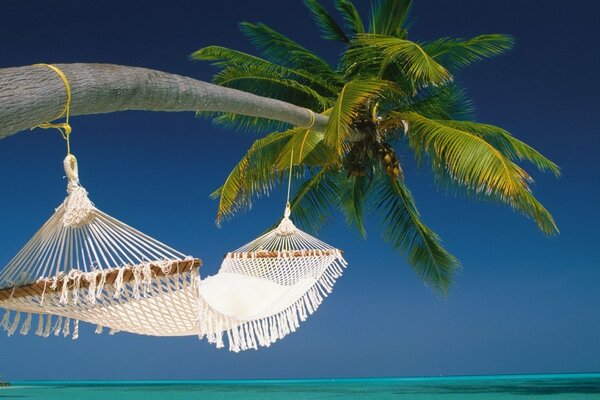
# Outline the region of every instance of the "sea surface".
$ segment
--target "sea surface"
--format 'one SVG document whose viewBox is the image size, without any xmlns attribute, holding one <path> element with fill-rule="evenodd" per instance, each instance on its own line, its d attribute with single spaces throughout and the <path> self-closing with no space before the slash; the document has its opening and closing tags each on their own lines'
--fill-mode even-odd
<svg viewBox="0 0 600 400">
<path fill-rule="evenodd" d="M 429 400 L 464 399 L 535 399 L 539 400 L 554 399 L 600 399 L 600 374 L 576 374 L 572 375 L 519 375 L 419 378 L 336 379 L 292 380 L 195 381 L 91 381 L 15 382 L 13 387 L 0 389 L 0 399 L 87 400 L 219 400 L 223 399 L 234 400 L 277 399 L 289 400 L 324 399 L 406 399 Z"/>
</svg>

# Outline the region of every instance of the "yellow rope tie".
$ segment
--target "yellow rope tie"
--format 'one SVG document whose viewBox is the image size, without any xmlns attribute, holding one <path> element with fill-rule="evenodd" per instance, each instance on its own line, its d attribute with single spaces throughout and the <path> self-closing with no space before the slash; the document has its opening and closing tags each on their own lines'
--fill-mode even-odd
<svg viewBox="0 0 600 400">
<path fill-rule="evenodd" d="M 34 64 L 34 66 L 39 66 L 46 67 L 54 71 L 62 80 L 64 84 L 66 92 L 66 99 L 65 106 L 62 112 L 52 119 L 51 121 L 61 118 L 64 114 L 65 118 L 65 122 L 61 123 L 56 123 L 48 122 L 42 123 L 31 129 L 40 128 L 45 129 L 54 128 L 60 131 L 67 144 L 67 154 L 71 155 L 70 146 L 70 136 L 72 129 L 69 123 L 70 106 L 71 98 L 71 90 L 69 82 L 65 73 L 55 66 L 41 63 L 43 64 Z"/>
<path fill-rule="evenodd" d="M 310 116 L 310 121 L 308 125 L 304 126 L 300 127 L 302 128 L 305 129 L 309 129 L 308 130 L 312 128 L 316 122 L 316 117 L 315 113 L 311 110 L 309 109 L 305 109 L 309 112 Z"/>
</svg>

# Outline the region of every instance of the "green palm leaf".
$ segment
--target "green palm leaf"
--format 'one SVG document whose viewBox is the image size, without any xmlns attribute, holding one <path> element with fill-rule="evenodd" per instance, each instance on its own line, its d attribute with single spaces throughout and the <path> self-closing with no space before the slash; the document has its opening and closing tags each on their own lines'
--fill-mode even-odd
<svg viewBox="0 0 600 400">
<path fill-rule="evenodd" d="M 260 68 L 243 66 L 233 66 L 225 69 L 219 73 L 214 78 L 214 82 L 220 85 L 256 94 L 261 96 L 284 100 L 293 104 L 318 111 L 322 111 L 330 107 L 333 99 L 323 96 L 309 86 L 299 83 L 297 80 L 291 79 L 271 73 Z"/>
<path fill-rule="evenodd" d="M 295 218 L 302 226 L 314 231 L 324 223 L 331 215 L 333 209 L 339 209 L 345 217 L 347 223 L 356 227 L 362 236 L 366 237 L 366 231 L 364 225 L 364 207 L 369 186 L 368 177 L 351 177 L 347 178 L 343 172 L 334 169 L 322 168 L 302 185 L 296 192 L 291 203 Z"/>
<path fill-rule="evenodd" d="M 212 193 L 211 197 L 219 199 L 216 222 L 220 224 L 223 218 L 231 217 L 235 212 L 250 208 L 254 196 L 269 192 L 277 180 L 281 178 L 281 171 L 276 170 L 274 166 L 280 154 L 281 150 L 292 136 L 297 133 L 298 128 L 282 132 L 275 132 L 255 141 L 242 159 L 233 169 L 222 186 Z"/>
<path fill-rule="evenodd" d="M 309 9 L 313 16 L 313 18 L 322 33 L 322 37 L 329 40 L 338 40 L 347 43 L 350 41 L 340 26 L 335 21 L 323 6 L 316 0 L 304 0 L 305 5 Z"/>
<path fill-rule="evenodd" d="M 457 259 L 443 248 L 439 237 L 420 220 L 420 216 L 411 194 L 403 182 L 391 178 L 380 173 L 375 181 L 374 210 L 381 216 L 384 229 L 384 239 L 392 245 L 394 249 L 401 250 L 407 254 L 409 263 L 420 278 L 434 289 L 446 295 L 456 270 L 460 267 Z"/>
<path fill-rule="evenodd" d="M 324 134 L 320 132 L 305 129 L 294 134 L 282 149 L 279 157 L 275 165 L 277 169 L 282 170 L 286 169 L 290 166 L 290 161 L 293 157 L 293 165 L 304 165 L 310 167 L 328 167 L 333 165 L 338 161 L 334 151 L 324 143 Z"/>
<path fill-rule="evenodd" d="M 216 222 L 219 226 L 223 219 L 231 215 L 236 211 L 243 208 L 242 204 L 247 204 L 247 200 L 242 198 L 244 183 L 244 174 L 248 164 L 248 160 L 245 156 L 234 168 L 230 173 L 222 186 L 216 190 L 211 195 L 212 198 L 219 198 L 219 202 L 217 210 Z"/>
<path fill-rule="evenodd" d="M 322 95 L 326 95 L 330 96 L 335 95 L 339 92 L 339 87 L 332 85 L 326 81 L 319 79 L 319 76 L 314 74 L 309 71 L 301 69 L 296 69 L 281 65 L 276 64 L 258 57 L 242 52 L 219 46 L 209 46 L 194 52 L 191 56 L 192 59 L 197 60 L 212 61 L 212 64 L 224 68 L 231 67 L 235 65 L 248 68 L 250 67 L 260 69 L 264 75 L 272 75 L 287 79 L 293 79 L 305 85 L 309 86 Z"/>
<path fill-rule="evenodd" d="M 433 88 L 423 100 L 417 103 L 412 103 L 409 109 L 427 117 L 435 119 L 458 120 L 469 120 L 473 118 L 474 111 L 474 105 L 471 99 L 467 95 L 465 90 L 457 85 L 453 83 L 439 87 Z"/>
<path fill-rule="evenodd" d="M 432 166 L 437 178 L 443 183 L 457 184 L 480 198 L 494 199 L 509 205 L 534 219 L 540 229 L 547 234 L 555 234 L 558 230 L 552 216 L 531 194 L 529 184 L 534 181 L 526 172 L 480 135 L 461 129 L 457 126 L 451 126 L 452 122 L 431 120 L 414 113 L 402 113 L 402 118 L 407 121 L 409 127 L 407 136 L 411 147 L 419 160 L 425 155 L 429 157 Z"/>
<path fill-rule="evenodd" d="M 353 80 L 346 84 L 335 102 L 330 115 L 329 121 L 324 134 L 324 139 L 327 144 L 337 152 L 338 156 L 342 155 L 344 151 L 344 143 L 350 134 L 352 124 L 356 119 L 361 108 L 365 108 L 369 100 L 375 100 L 383 96 L 386 91 L 390 91 L 393 87 L 389 82 L 378 80 Z"/>
<path fill-rule="evenodd" d="M 291 202 L 292 219 L 306 230 L 314 232 L 318 230 L 322 225 L 331 215 L 333 209 L 339 202 L 339 181 L 337 173 L 326 168 L 321 168 L 302 184 L 300 188 L 295 192 Z"/>
<path fill-rule="evenodd" d="M 345 179 L 341 176 L 344 173 L 340 173 L 341 182 L 340 189 L 341 194 L 339 206 L 346 219 L 347 223 L 356 227 L 363 238 L 366 237 L 366 231 L 364 223 L 364 207 L 369 186 L 369 178 L 365 176 L 351 176 Z"/>
<path fill-rule="evenodd" d="M 290 128 L 290 125 L 284 122 L 272 120 L 267 118 L 256 117 L 237 114 L 224 112 L 200 111 L 195 114 L 199 117 L 211 118 L 214 125 L 224 129 L 234 129 L 243 132 L 261 133 L 285 130 Z"/>
<path fill-rule="evenodd" d="M 379 77 L 384 77 L 387 68 L 392 64 L 399 66 L 402 71 L 413 80 L 418 87 L 423 86 L 440 86 L 452 81 L 452 76 L 447 69 L 436 61 L 418 44 L 414 42 L 389 36 L 368 34 L 362 34 L 356 36 L 355 43 L 359 45 L 348 50 L 349 62 L 371 64 L 375 62 L 379 63 Z M 373 51 L 365 51 L 369 47 L 377 49 L 379 55 L 373 54 Z"/>
<path fill-rule="evenodd" d="M 245 22 L 240 24 L 240 29 L 261 52 L 266 59 L 274 63 L 308 71 L 309 71 L 324 80 L 334 85 L 342 83 L 341 79 L 335 71 L 322 59 L 296 42 L 261 23 L 255 24 Z"/>
<path fill-rule="evenodd" d="M 371 33 L 404 38 L 406 35 L 406 30 L 408 18 L 412 5 L 412 0 L 379 0 L 376 4 L 372 11 L 369 32 Z"/>
<path fill-rule="evenodd" d="M 512 36 L 499 34 L 488 34 L 478 36 L 467 40 L 447 38 L 442 38 L 422 45 L 424 49 L 435 60 L 445 66 L 455 71 L 476 62 L 502 54 L 511 49 L 514 45 L 514 39 Z"/>
<path fill-rule="evenodd" d="M 531 163 L 543 172 L 550 172 L 556 176 L 560 176 L 560 169 L 556 164 L 528 145 L 514 137 L 507 131 L 501 128 L 491 125 L 467 121 L 436 121 L 449 127 L 471 133 L 480 137 L 500 151 L 506 157 L 512 160 L 527 161 Z"/>
<path fill-rule="evenodd" d="M 345 26 L 352 36 L 360 33 L 364 33 L 364 26 L 361 18 L 356 8 L 352 2 L 348 0 L 335 0 L 335 6 L 342 15 L 345 21 Z"/>
</svg>

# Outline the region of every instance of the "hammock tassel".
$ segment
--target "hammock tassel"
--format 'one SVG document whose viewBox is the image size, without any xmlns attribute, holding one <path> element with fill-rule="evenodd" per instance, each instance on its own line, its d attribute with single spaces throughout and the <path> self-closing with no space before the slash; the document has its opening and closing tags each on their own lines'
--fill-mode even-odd
<svg viewBox="0 0 600 400">
<path fill-rule="evenodd" d="M 9 322 L 11 311 L 12 310 L 8 309 L 5 312 L 5 313 L 1 322 L 0 321 L 0 326 L 6 331 L 8 331 L 10 327 Z"/>
<path fill-rule="evenodd" d="M 37 329 L 35 333 L 36 336 L 42 336 L 44 332 L 44 314 L 38 314 L 38 324 Z"/>
<path fill-rule="evenodd" d="M 74 323 L 74 328 L 72 338 L 73 340 L 77 340 L 79 337 L 79 320 L 75 320 Z"/>
<path fill-rule="evenodd" d="M 43 337 L 46 338 L 50 336 L 52 329 L 52 316 L 49 314 L 47 314 L 46 322 L 46 326 L 43 335 Z"/>
<path fill-rule="evenodd" d="M 31 329 L 32 315 L 31 313 L 28 313 L 26 319 L 23 324 L 21 328 L 20 333 L 22 335 L 27 335 Z"/>
<path fill-rule="evenodd" d="M 66 318 L 64 322 L 63 327 L 62 333 L 65 338 L 69 336 L 70 332 L 70 326 L 71 318 Z"/>
<path fill-rule="evenodd" d="M 18 325 L 20 321 L 21 316 L 21 312 L 17 312 L 14 318 L 12 323 L 9 328 L 7 332 L 7 334 L 9 337 L 13 335 L 17 331 Z"/>
<path fill-rule="evenodd" d="M 59 336 L 61 332 L 63 320 L 63 316 L 59 316 L 53 328 L 52 329 L 54 336 Z"/>
</svg>

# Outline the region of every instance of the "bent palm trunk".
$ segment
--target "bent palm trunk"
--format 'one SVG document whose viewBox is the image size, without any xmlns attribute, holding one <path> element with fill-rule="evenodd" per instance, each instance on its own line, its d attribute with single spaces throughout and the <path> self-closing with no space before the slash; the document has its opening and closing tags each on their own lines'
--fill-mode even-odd
<svg viewBox="0 0 600 400">
<path fill-rule="evenodd" d="M 82 115 L 131 110 L 170 111 L 220 111 L 265 118 L 286 122 L 295 126 L 305 126 L 311 124 L 311 113 L 304 108 L 285 102 L 219 86 L 191 78 L 144 68 L 104 64 L 56 64 L 67 76 L 72 90 L 71 115 Z M 53 119 L 65 108 L 66 93 L 63 81 L 55 72 L 41 65 L 0 69 L 0 139 Z M 314 130 L 324 131 L 327 122 L 327 116 L 316 115 Z"/>
</svg>

